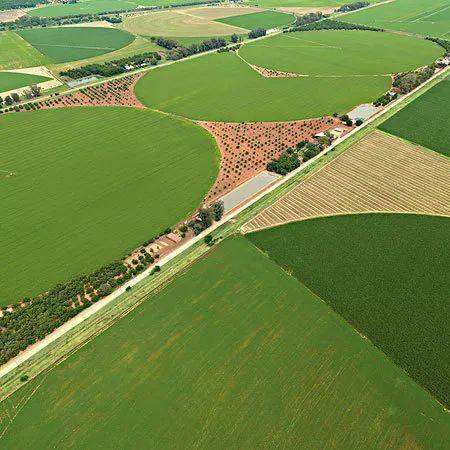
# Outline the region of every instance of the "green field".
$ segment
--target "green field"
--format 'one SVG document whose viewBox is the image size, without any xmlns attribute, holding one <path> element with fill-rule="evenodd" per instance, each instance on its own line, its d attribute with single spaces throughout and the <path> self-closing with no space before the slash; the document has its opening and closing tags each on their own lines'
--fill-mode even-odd
<svg viewBox="0 0 450 450">
<path fill-rule="evenodd" d="M 450 362 L 448 355 L 450 312 L 447 301 L 450 297 L 450 254 L 448 246 L 450 239 L 450 219 L 430 216 L 374 214 L 314 219 L 290 224 L 249 235 L 249 239 L 325 301 L 403 368 L 420 384 L 430 391 L 437 399 L 448 407 L 450 403 Z"/>
<path fill-rule="evenodd" d="M 218 19 L 216 21 L 230 25 L 250 30 L 258 28 L 263 28 L 267 29 L 279 27 L 291 24 L 295 21 L 295 17 L 291 14 L 287 14 L 275 11 L 261 11 L 263 12 L 246 14 Z"/>
<path fill-rule="evenodd" d="M 426 36 L 431 35 L 431 36 L 448 38 L 450 31 L 450 0 L 395 0 L 395 1 L 343 16 L 341 20 L 356 23 L 389 29 L 414 33 Z"/>
<path fill-rule="evenodd" d="M 148 72 L 136 85 L 136 94 L 148 106 L 196 119 L 238 122 L 245 121 L 283 121 L 328 115 L 334 112 L 345 113 L 355 105 L 373 100 L 390 88 L 391 82 L 389 77 L 360 77 L 348 78 L 344 77 L 324 78 L 265 78 L 261 76 L 233 53 L 221 53 L 195 58 Z"/>
<path fill-rule="evenodd" d="M 49 59 L 52 63 L 60 63 L 78 60 L 108 53 L 121 48 L 133 42 L 136 37 L 124 31 L 112 28 L 90 27 L 61 27 L 59 28 L 39 28 L 17 31 L 19 35 Z"/>
<path fill-rule="evenodd" d="M 85 108 L 60 109 L 3 116 L 0 120 L 0 208 L 2 212 L 0 248 L 0 299 L 5 303 L 18 300 L 20 296 L 35 294 L 77 274 L 86 273 L 125 255 L 139 244 L 175 224 L 187 214 L 196 209 L 215 179 L 218 169 L 218 153 L 211 137 L 200 127 L 149 111 L 126 108 Z M 21 146 L 16 144 L 20 136 Z"/>
<path fill-rule="evenodd" d="M 36 50 L 36 49 L 14 32 L 8 31 L 4 32 L 0 32 L 0 70 L 8 70 L 20 68 L 33 67 L 43 65 L 49 62 L 47 58 Z"/>
<path fill-rule="evenodd" d="M 37 84 L 48 80 L 51 78 L 46 77 L 28 74 L 9 72 L 0 72 L 0 92 L 4 92 L 29 86 L 33 84 Z"/>
<path fill-rule="evenodd" d="M 232 238 L 117 323 L 48 373 L 27 384 L 1 405 L 1 427 L 5 433 L 0 445 L 7 449 L 76 448 L 85 449 L 108 448 L 134 449 L 139 448 L 334 448 L 378 448 L 389 449 L 422 448 L 444 449 L 450 437 L 449 416 L 435 400 L 296 280 L 289 276 L 243 238 Z"/>
<path fill-rule="evenodd" d="M 274 8 L 281 7 L 338 7 L 344 4 L 349 3 L 354 3 L 354 0 L 245 0 L 244 4 L 255 5 L 262 7 Z M 374 3 L 381 0 L 370 1 L 370 3 Z"/>
<path fill-rule="evenodd" d="M 247 61 L 258 66 L 272 69 L 309 75 L 325 76 L 334 75 L 383 75 L 412 70 L 430 63 L 443 55 L 443 49 L 435 43 L 414 37 L 388 33 L 351 30 L 353 31 L 319 31 L 287 33 L 245 44 L 238 52 Z"/>
<path fill-rule="evenodd" d="M 59 4 L 46 6 L 34 9 L 28 12 L 29 15 L 39 17 L 50 17 L 67 16 L 83 14 L 97 14 L 103 12 L 107 12 L 125 10 L 132 10 L 140 6 L 163 6 L 189 3 L 189 0 L 79 0 L 75 3 L 71 4 Z"/>
<path fill-rule="evenodd" d="M 449 106 L 450 102 L 450 79 L 448 78 L 436 85 L 379 126 L 380 129 L 387 132 L 401 137 L 441 153 L 450 157 L 450 110 Z"/>
</svg>

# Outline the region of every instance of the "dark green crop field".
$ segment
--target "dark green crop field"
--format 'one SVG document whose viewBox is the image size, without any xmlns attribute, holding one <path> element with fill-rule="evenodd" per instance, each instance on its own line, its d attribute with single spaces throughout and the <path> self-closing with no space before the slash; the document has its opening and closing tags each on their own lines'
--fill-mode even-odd
<svg viewBox="0 0 450 450">
<path fill-rule="evenodd" d="M 449 357 L 450 329 L 450 309 L 447 304 L 450 297 L 450 219 L 430 216 L 374 214 L 323 218 L 294 223 L 248 235 L 249 239 L 324 300 L 410 374 L 416 381 L 427 389 L 443 404 L 450 406 L 450 361 Z"/>
<path fill-rule="evenodd" d="M 422 95 L 379 126 L 380 129 L 387 132 L 401 137 L 441 153 L 450 157 L 450 79 L 447 78 Z"/>
<path fill-rule="evenodd" d="M 0 118 L 0 199 L 1 223 L 0 246 L 0 298 L 2 304 L 39 292 L 75 275 L 89 272 L 126 254 L 142 242 L 151 238 L 195 210 L 214 181 L 218 170 L 218 151 L 210 135 L 200 127 L 153 112 L 128 108 L 70 108 L 7 115 Z"/>
<path fill-rule="evenodd" d="M 416 69 L 431 63 L 444 54 L 443 48 L 432 42 L 420 38 L 398 34 L 355 30 L 347 31 L 343 30 L 335 31 L 318 31 L 300 32 L 279 34 L 269 38 L 248 43 L 239 50 L 239 54 L 248 62 L 261 67 L 313 76 L 330 76 L 387 75 Z"/>
<path fill-rule="evenodd" d="M 41 76 L 21 73 L 7 72 L 0 72 L 0 92 L 4 92 L 12 90 L 29 86 L 33 84 L 37 84 L 48 80 L 51 78 Z"/>
<path fill-rule="evenodd" d="M 196 119 L 236 122 L 247 121 L 285 121 L 347 112 L 356 105 L 374 100 L 391 87 L 390 77 L 344 77 L 320 78 L 310 77 L 292 78 L 264 78 L 233 53 L 223 53 L 204 56 L 150 71 L 136 84 L 136 94 L 144 104 L 157 109 Z"/>
<path fill-rule="evenodd" d="M 48 373 L 37 377 L 0 405 L 0 447 L 10 449 L 78 448 L 83 449 L 110 448 L 205 448 L 331 448 L 335 449 L 372 448 L 392 449 L 423 448 L 444 449 L 450 437 L 449 416 L 433 398 L 294 278 L 288 275 L 243 238 L 235 238 L 225 242 L 154 296 Z"/>
<path fill-rule="evenodd" d="M 292 14 L 288 14 L 276 11 L 264 11 L 260 12 L 216 19 L 217 22 L 221 22 L 230 25 L 250 30 L 261 28 L 267 29 L 279 27 L 293 23 L 296 19 Z"/>
<path fill-rule="evenodd" d="M 59 63 L 78 60 L 105 54 L 121 48 L 131 43 L 136 38 L 131 34 L 124 31 L 112 28 L 90 27 L 61 27 L 59 28 L 37 28 L 17 31 L 18 36 L 19 35 L 54 63 Z"/>
</svg>

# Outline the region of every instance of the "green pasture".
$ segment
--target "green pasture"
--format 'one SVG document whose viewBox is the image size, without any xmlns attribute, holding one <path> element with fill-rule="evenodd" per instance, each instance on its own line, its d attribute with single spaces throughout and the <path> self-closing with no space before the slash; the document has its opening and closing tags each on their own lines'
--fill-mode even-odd
<svg viewBox="0 0 450 450">
<path fill-rule="evenodd" d="M 445 405 L 450 406 L 450 361 L 448 357 L 450 310 L 447 305 L 450 294 L 450 254 L 448 245 L 450 241 L 450 219 L 432 216 L 373 214 L 367 215 L 339 216 L 309 220 L 290 224 L 248 235 L 249 239 L 332 307 Z"/>
<path fill-rule="evenodd" d="M 125 317 L 49 372 L 28 383 L 0 405 L 0 427 L 4 434 L 0 445 L 11 450 L 34 448 L 130 448 L 340 448 L 378 448 L 388 449 L 423 448 L 444 449 L 450 437 L 449 416 L 433 398 L 294 278 L 290 276 L 243 238 L 231 238 Z"/>
<path fill-rule="evenodd" d="M 387 29 L 401 31 L 427 36 L 431 36 L 449 38 L 450 32 L 450 0 L 396 0 L 375 7 L 343 16 L 340 20 L 350 22 L 379 27 Z"/>
<path fill-rule="evenodd" d="M 127 108 L 91 108 L 86 107 L 29 112 L 0 117 L 0 209 L 2 213 L 0 247 L 0 302 L 4 304 L 41 291 L 78 274 L 87 273 L 126 254 L 142 242 L 151 238 L 195 210 L 214 181 L 218 170 L 218 153 L 211 136 L 199 126 L 150 111 Z"/>
<path fill-rule="evenodd" d="M 313 76 L 330 76 L 383 75 L 412 70 L 430 63 L 443 55 L 443 49 L 433 42 L 414 37 L 388 33 L 351 30 L 353 31 L 320 31 L 300 32 L 280 34 L 269 38 L 252 42 L 245 45 L 239 50 L 239 54 L 248 62 L 261 67 Z"/>
<path fill-rule="evenodd" d="M 0 70 L 8 70 L 21 68 L 34 67 L 47 64 L 48 60 L 45 56 L 40 53 L 32 46 L 17 34 L 11 31 L 6 31 L 4 32 L 0 32 Z"/>
<path fill-rule="evenodd" d="M 40 28 L 21 30 L 16 32 L 25 40 L 45 56 L 52 62 L 59 63 L 78 60 L 96 56 L 115 51 L 132 43 L 136 36 L 121 30 L 112 28 L 92 27 L 57 27 L 55 28 Z"/>
<path fill-rule="evenodd" d="M 189 0 L 79 0 L 75 3 L 71 4 L 58 4 L 46 6 L 40 8 L 36 8 L 28 12 L 28 15 L 38 17 L 52 17 L 67 16 L 83 14 L 96 14 L 104 12 L 108 12 L 126 10 L 132 10 L 140 6 L 164 6 L 181 4 L 185 3 L 189 3 Z"/>
<path fill-rule="evenodd" d="M 441 153 L 450 157 L 450 79 L 448 78 L 433 87 L 379 126 L 380 129 Z"/>
<path fill-rule="evenodd" d="M 143 103 L 151 107 L 195 119 L 237 122 L 246 121 L 282 121 L 330 115 L 334 112 L 345 113 L 357 104 L 372 101 L 391 87 L 390 77 L 280 78 L 265 78 L 260 75 L 233 53 L 221 53 L 195 58 L 148 72 L 137 84 L 136 93 Z"/>
<path fill-rule="evenodd" d="M 335 7 L 337 8 L 342 5 L 348 3 L 354 3 L 354 0 L 245 0 L 244 4 L 255 5 L 262 7 L 272 8 L 283 7 Z M 369 0 L 371 4 L 382 0 Z"/>
<path fill-rule="evenodd" d="M 4 92 L 29 86 L 35 84 L 41 83 L 50 79 L 51 78 L 36 75 L 26 74 L 14 72 L 0 72 L 0 92 Z"/>
<path fill-rule="evenodd" d="M 217 19 L 216 21 L 230 25 L 250 30 L 261 28 L 267 29 L 279 27 L 291 24 L 295 21 L 295 17 L 291 14 L 288 14 L 275 11 L 263 11 L 261 12 L 253 13 Z"/>
</svg>

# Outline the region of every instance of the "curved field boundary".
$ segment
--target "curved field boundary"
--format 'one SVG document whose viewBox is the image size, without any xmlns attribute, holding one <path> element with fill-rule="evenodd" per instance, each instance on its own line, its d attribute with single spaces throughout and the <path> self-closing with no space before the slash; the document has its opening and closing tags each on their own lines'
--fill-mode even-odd
<svg viewBox="0 0 450 450">
<path fill-rule="evenodd" d="M 355 144 L 341 156 L 306 180 L 243 226 L 242 231 L 246 233 L 268 228 L 290 222 L 325 216 L 375 212 L 411 213 L 450 216 L 450 160 L 437 154 L 392 136 L 375 131 Z"/>
</svg>

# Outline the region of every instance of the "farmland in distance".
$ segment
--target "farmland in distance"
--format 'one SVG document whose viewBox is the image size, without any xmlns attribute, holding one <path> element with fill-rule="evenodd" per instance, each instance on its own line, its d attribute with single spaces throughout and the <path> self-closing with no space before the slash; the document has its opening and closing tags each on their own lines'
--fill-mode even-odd
<svg viewBox="0 0 450 450">
<path fill-rule="evenodd" d="M 111 52 L 132 43 L 135 37 L 129 33 L 118 29 L 97 27 L 56 27 L 54 28 L 38 28 L 21 30 L 16 33 L 20 36 L 50 60 L 55 63 L 59 63 L 87 58 Z"/>
<path fill-rule="evenodd" d="M 431 1 L 417 0 L 397 0 L 345 15 L 339 20 L 350 22 L 393 30 L 402 31 L 427 36 L 432 36 L 446 38 L 450 31 L 450 0 L 435 0 Z"/>
<path fill-rule="evenodd" d="M 123 256 L 142 242 L 155 236 L 196 209 L 215 179 L 218 169 L 218 152 L 212 138 L 201 128 L 189 123 L 152 112 L 128 108 L 86 108 L 59 109 L 6 115 L 0 118 L 0 137 L 3 144 L 0 150 L 0 208 L 2 212 L 2 238 L 0 242 L 0 298 L 2 302 L 15 301 L 20 297 L 38 293 L 80 273 L 86 273 Z M 21 145 L 17 147 L 15 139 L 21 135 Z M 26 258 L 26 265 L 19 262 L 22 257 Z"/>
<path fill-rule="evenodd" d="M 132 448 L 140 447 L 227 448 L 237 447 L 336 448 L 444 448 L 450 432 L 447 413 L 403 372 L 357 333 L 293 277 L 288 275 L 244 238 L 235 238 L 225 242 L 154 296 L 55 368 L 33 380 L 1 405 L 2 445 L 9 449 L 67 447 L 82 448 L 109 447 Z"/>
</svg>

